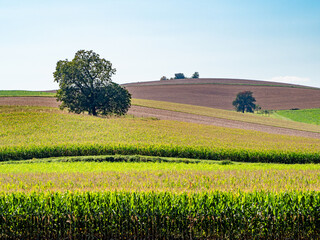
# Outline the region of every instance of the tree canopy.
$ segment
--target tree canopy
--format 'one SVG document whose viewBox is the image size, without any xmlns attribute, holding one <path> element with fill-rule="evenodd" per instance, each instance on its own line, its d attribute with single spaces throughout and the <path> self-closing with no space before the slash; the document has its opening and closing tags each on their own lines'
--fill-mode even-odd
<svg viewBox="0 0 320 240">
<path fill-rule="evenodd" d="M 174 79 L 185 79 L 186 78 L 184 74 L 182 73 L 176 73 Z"/>
<path fill-rule="evenodd" d="M 125 88 L 111 81 L 111 76 L 117 71 L 112 66 L 111 62 L 104 59 L 94 52 L 92 51 L 79 50 L 75 55 L 72 61 L 64 60 L 57 61 L 56 70 L 54 73 L 54 81 L 58 83 L 60 88 L 57 92 L 57 100 L 63 102 L 60 106 L 61 109 L 67 108 L 71 112 L 78 113 L 87 112 L 90 114 L 95 116 L 99 114 L 104 115 L 108 115 L 113 114 L 118 115 L 122 115 L 126 113 L 131 105 L 131 95 Z"/>
<path fill-rule="evenodd" d="M 244 91 L 238 93 L 235 100 L 234 100 L 232 104 L 236 109 L 236 111 L 244 113 L 245 111 L 248 112 L 254 112 L 256 105 L 253 103 L 256 102 L 255 98 L 251 95 L 254 94 L 250 91 Z"/>
<path fill-rule="evenodd" d="M 199 78 L 199 72 L 195 72 L 192 76 L 192 78 Z"/>
</svg>

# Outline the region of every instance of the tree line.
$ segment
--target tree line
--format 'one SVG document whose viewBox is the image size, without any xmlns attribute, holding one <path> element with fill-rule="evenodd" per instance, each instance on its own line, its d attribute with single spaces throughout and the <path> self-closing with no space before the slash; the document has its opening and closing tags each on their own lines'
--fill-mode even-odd
<svg viewBox="0 0 320 240">
<path fill-rule="evenodd" d="M 169 79 L 165 76 L 163 76 L 159 79 L 162 80 L 166 80 L 180 79 L 184 79 L 189 78 L 185 76 L 184 73 L 175 73 L 175 74 L 174 78 L 171 78 Z M 199 72 L 194 72 L 192 76 L 190 78 L 194 79 L 198 79 L 200 75 L 199 76 Z"/>
</svg>

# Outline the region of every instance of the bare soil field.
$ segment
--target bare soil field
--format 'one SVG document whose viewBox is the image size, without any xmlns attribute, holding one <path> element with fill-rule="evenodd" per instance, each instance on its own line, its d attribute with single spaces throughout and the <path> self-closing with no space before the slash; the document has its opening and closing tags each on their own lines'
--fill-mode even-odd
<svg viewBox="0 0 320 240">
<path fill-rule="evenodd" d="M 154 100 L 188 104 L 228 110 L 233 110 L 232 102 L 238 92 L 251 90 L 257 101 L 256 103 L 266 110 L 282 110 L 294 108 L 306 109 L 309 108 L 320 108 L 320 89 L 316 88 L 309 88 L 297 85 L 260 81 L 229 79 L 186 79 L 182 80 L 171 80 L 146 82 L 127 84 L 124 85 L 132 95 L 133 98 Z"/>
<path fill-rule="evenodd" d="M 59 104 L 54 97 L 0 97 L 0 107 L 1 105 L 24 106 L 38 106 L 55 107 L 59 107 Z"/>
<path fill-rule="evenodd" d="M 198 115 L 165 110 L 136 106 L 132 106 L 129 111 L 129 113 L 137 117 L 152 117 L 157 118 L 163 120 L 173 120 L 194 123 L 210 125 L 225 127 L 259 131 L 269 133 L 296 136 L 316 138 L 320 138 L 320 133 L 309 132 L 283 128 L 262 125 L 258 124 L 242 122 Z M 33 106 L 37 106 L 58 107 L 59 105 L 55 98 L 49 97 L 0 97 L 0 105 L 14 105 Z"/>
</svg>

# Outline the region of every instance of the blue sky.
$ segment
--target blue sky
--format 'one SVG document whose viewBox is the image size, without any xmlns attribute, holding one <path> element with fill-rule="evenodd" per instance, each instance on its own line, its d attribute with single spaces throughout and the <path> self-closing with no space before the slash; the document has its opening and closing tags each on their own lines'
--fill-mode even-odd
<svg viewBox="0 0 320 240">
<path fill-rule="evenodd" d="M 52 81 L 57 60 L 72 59 L 79 49 L 92 50 L 111 62 L 118 72 L 112 79 L 118 83 L 158 80 L 163 76 L 171 77 L 180 72 L 190 77 L 197 70 L 201 77 L 236 78 L 291 82 L 303 85 L 320 87 L 320 0 L 314 0 L 157 0 L 104 0 L 78 1 L 69 0 L 36 1 L 0 0 L 0 75 L 1 89 L 42 90 L 57 89 L 58 85 Z"/>
</svg>

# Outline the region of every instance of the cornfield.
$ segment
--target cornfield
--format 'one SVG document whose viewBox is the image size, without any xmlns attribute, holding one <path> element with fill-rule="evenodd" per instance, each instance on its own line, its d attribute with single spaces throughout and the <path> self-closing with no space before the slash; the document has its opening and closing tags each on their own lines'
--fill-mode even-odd
<svg viewBox="0 0 320 240">
<path fill-rule="evenodd" d="M 163 144 L 140 144 L 110 143 L 105 145 L 97 144 L 80 144 L 58 145 L 23 146 L 5 147 L 0 147 L 0 161 L 19 160 L 37 158 L 59 157 L 64 156 L 81 156 L 117 154 L 126 155 L 140 155 L 166 157 L 190 158 L 197 159 L 222 160 L 229 159 L 233 161 L 242 162 L 280 163 L 292 164 L 301 163 L 320 163 L 320 152 L 296 152 L 292 151 L 244 149 L 218 148 L 213 148 L 201 146 L 175 146 Z"/>
<path fill-rule="evenodd" d="M 5 239 L 33 239 L 37 238 L 46 239 L 91 239 L 95 238 L 104 239 L 313 239 L 318 238 L 320 234 L 320 192 L 291 192 L 278 194 L 265 192 L 243 193 L 226 193 L 220 192 L 192 194 L 183 194 L 144 192 L 140 193 L 114 192 L 56 193 L 6 194 L 0 195 L 0 238 Z"/>
<path fill-rule="evenodd" d="M 57 109 L 51 108 L 21 107 L 0 107 L 0 161 L 51 157 L 66 156 L 77 156 L 115 154 L 132 154 L 149 155 L 163 157 L 175 157 L 205 159 L 217 160 L 228 159 L 235 161 L 250 162 L 306 163 L 320 163 L 320 140 L 316 139 L 278 135 L 258 132 L 179 122 L 141 118 L 125 118 L 111 119 L 95 118 L 84 115 L 75 115 L 60 113 Z"/>
</svg>

